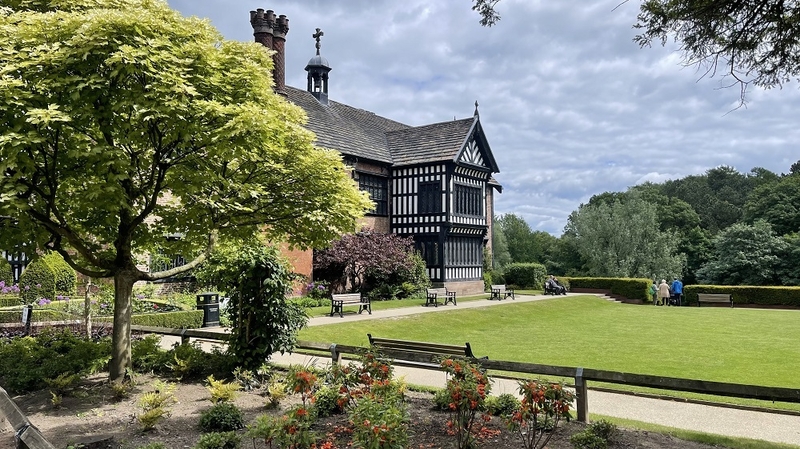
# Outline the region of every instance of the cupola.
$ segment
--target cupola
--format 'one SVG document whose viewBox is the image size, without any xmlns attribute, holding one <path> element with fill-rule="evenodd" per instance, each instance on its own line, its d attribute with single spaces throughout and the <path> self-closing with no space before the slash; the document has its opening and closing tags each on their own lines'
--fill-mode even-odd
<svg viewBox="0 0 800 449">
<path fill-rule="evenodd" d="M 331 69 L 327 60 L 320 55 L 320 38 L 325 34 L 318 27 L 312 36 L 316 41 L 316 55 L 310 59 L 305 69 L 308 73 L 307 78 L 307 91 L 311 93 L 321 104 L 328 105 L 328 74 Z"/>
</svg>

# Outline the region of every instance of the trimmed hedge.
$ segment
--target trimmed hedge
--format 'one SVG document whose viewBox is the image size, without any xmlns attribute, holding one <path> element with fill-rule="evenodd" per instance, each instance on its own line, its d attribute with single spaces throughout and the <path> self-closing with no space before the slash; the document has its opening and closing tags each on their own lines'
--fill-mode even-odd
<svg viewBox="0 0 800 449">
<path fill-rule="evenodd" d="M 536 263 L 513 263 L 508 265 L 504 269 L 505 284 L 516 286 L 518 288 L 533 288 L 538 289 L 542 288 L 548 271 L 544 265 Z"/>
<path fill-rule="evenodd" d="M 56 294 L 68 296 L 75 294 L 77 285 L 77 276 L 75 271 L 70 267 L 59 253 L 55 252 L 49 252 L 42 256 L 42 260 L 51 268 L 54 274 L 55 286 Z M 47 298 L 52 300 L 53 298 Z"/>
<path fill-rule="evenodd" d="M 68 321 L 75 320 L 75 316 L 60 311 L 47 309 L 40 309 L 34 308 L 31 320 L 33 322 L 60 321 Z M 0 311 L 0 323 L 21 323 L 22 315 L 22 309 L 12 310 Z"/>
<path fill-rule="evenodd" d="M 18 293 L 11 294 L 0 294 L 0 308 L 5 307 L 17 306 L 22 305 L 22 299 Z"/>
<path fill-rule="evenodd" d="M 11 265 L 5 257 L 0 257 L 0 281 L 4 282 L 6 286 L 11 286 L 13 283 L 13 271 Z"/>
<path fill-rule="evenodd" d="M 150 326 L 170 328 L 201 328 L 203 320 L 203 310 L 194 310 L 190 311 L 140 314 L 132 315 L 131 322 L 136 325 Z M 113 317 L 109 316 L 97 317 L 94 321 L 113 322 Z"/>
<path fill-rule="evenodd" d="M 21 274 L 19 284 L 20 290 L 20 294 L 26 304 L 32 304 L 42 298 L 46 298 L 51 300 L 55 299 L 55 274 L 53 270 L 42 258 L 38 258 L 29 264 Z"/>
<path fill-rule="evenodd" d="M 638 299 L 646 301 L 650 301 L 648 290 L 653 281 L 649 279 L 640 278 L 610 278 L 588 277 L 570 277 L 565 279 L 569 281 L 570 288 L 574 289 L 577 288 L 600 289 L 609 290 L 614 294 L 620 295 L 629 299 Z"/>
<path fill-rule="evenodd" d="M 683 303 L 686 305 L 696 305 L 697 301 L 698 293 L 720 293 L 731 294 L 734 304 L 741 304 L 800 307 L 800 287 L 780 286 L 769 287 L 761 286 L 731 286 L 709 285 L 689 285 L 684 287 L 684 299 Z"/>
</svg>

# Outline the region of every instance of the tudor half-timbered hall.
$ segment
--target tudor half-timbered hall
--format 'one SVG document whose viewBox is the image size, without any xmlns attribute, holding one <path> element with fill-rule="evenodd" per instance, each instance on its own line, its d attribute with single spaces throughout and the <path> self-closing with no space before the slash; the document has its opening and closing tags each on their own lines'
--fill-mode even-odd
<svg viewBox="0 0 800 449">
<path fill-rule="evenodd" d="M 316 34 L 316 53 L 305 67 L 308 82 L 304 90 L 285 85 L 285 42 L 288 31 L 288 18 L 260 9 L 249 14 L 256 41 L 273 50 L 275 89 L 304 110 L 308 116 L 308 128 L 315 133 L 317 146 L 338 150 L 352 170 L 352 175 L 362 190 L 368 192 L 375 205 L 363 225 L 376 231 L 410 236 L 426 262 L 429 275 L 435 287 L 445 286 L 462 294 L 483 292 L 483 267 L 484 249 L 491 246 L 493 195 L 502 189 L 492 176 L 499 171 L 481 124 L 477 101 L 472 117 L 420 126 L 409 126 L 358 108 L 329 100 L 330 64 L 320 53 L 320 29 Z M 310 275 L 311 261 L 310 255 L 294 254 L 295 269 Z"/>
</svg>

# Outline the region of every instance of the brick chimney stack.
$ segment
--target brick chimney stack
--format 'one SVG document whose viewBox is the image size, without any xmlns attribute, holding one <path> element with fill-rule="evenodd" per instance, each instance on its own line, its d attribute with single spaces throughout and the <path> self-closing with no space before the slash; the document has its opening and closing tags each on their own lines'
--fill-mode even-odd
<svg viewBox="0 0 800 449">
<path fill-rule="evenodd" d="M 274 70 L 273 74 L 275 82 L 275 88 L 277 92 L 285 95 L 285 47 L 286 35 L 289 32 L 288 19 L 285 15 L 280 15 L 275 23 L 273 30 L 273 48 L 275 52 L 273 56 Z"/>
<path fill-rule="evenodd" d="M 274 88 L 276 92 L 285 95 L 285 38 L 289 31 L 288 20 L 285 15 L 276 16 L 274 11 L 261 9 L 260 8 L 255 11 L 250 11 L 250 23 L 253 28 L 255 41 L 274 51 L 273 57 L 273 72 Z"/>
</svg>

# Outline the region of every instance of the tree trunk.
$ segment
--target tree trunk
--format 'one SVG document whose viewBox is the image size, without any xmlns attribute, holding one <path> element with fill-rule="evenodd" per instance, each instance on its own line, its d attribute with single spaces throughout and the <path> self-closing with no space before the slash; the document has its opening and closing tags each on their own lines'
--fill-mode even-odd
<svg viewBox="0 0 800 449">
<path fill-rule="evenodd" d="M 91 309 L 90 292 L 92 284 L 90 278 L 87 282 L 85 289 L 84 315 L 84 322 L 86 334 L 87 338 L 91 339 L 92 335 L 92 328 Z"/>
<path fill-rule="evenodd" d="M 114 276 L 115 286 L 114 313 L 112 340 L 112 357 L 109 366 L 109 381 L 120 381 L 124 380 L 127 368 L 131 367 L 131 326 L 132 304 L 131 300 L 133 285 L 137 279 L 136 275 L 131 272 L 121 271 Z"/>
</svg>

